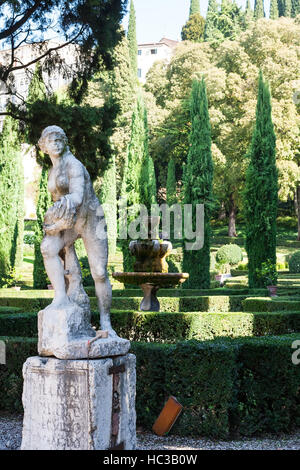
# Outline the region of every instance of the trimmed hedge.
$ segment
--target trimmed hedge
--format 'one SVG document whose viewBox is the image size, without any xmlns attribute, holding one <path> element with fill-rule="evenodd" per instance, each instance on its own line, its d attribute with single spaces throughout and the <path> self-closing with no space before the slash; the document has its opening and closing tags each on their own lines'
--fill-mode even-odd
<svg viewBox="0 0 300 470">
<path fill-rule="evenodd" d="M 137 414 L 139 423 L 149 428 L 160 412 L 168 396 L 174 395 L 185 408 L 172 429 L 172 433 L 187 436 L 208 436 L 216 438 L 224 438 L 239 434 L 249 436 L 269 432 L 276 433 L 287 432 L 299 427 L 300 421 L 299 405 L 300 401 L 300 367 L 292 364 L 291 357 L 291 345 L 293 340 L 300 339 L 300 335 L 286 335 L 288 336 L 237 340 L 217 340 L 213 342 L 202 342 L 190 341 L 162 347 L 156 350 L 157 354 L 154 358 L 152 345 L 141 343 L 132 345 L 132 350 L 137 356 L 138 387 L 137 392 Z M 155 381 L 157 389 L 152 392 L 150 387 Z M 156 375 L 159 369 L 159 383 L 156 383 Z M 145 410 L 145 402 L 149 406 Z"/>
<path fill-rule="evenodd" d="M 300 312 L 249 313 L 241 312 L 219 313 L 194 312 L 174 313 L 126 311 L 111 311 L 111 318 L 113 327 L 121 337 L 125 337 L 133 341 L 159 342 L 174 343 L 181 340 L 195 339 L 200 340 L 208 340 L 220 337 L 228 337 L 232 338 L 250 336 L 278 335 L 296 332 L 300 332 Z M 37 313 L 28 313 L 26 314 L 10 314 L 0 316 L 0 335 L 37 337 Z M 94 327 L 99 328 L 99 312 L 92 312 L 92 323 Z"/>
<path fill-rule="evenodd" d="M 300 338 L 299 334 L 278 337 L 274 336 L 263 338 L 248 338 L 232 340 L 221 339 L 207 342 L 191 341 L 180 342 L 174 345 L 151 343 L 132 343 L 131 352 L 137 355 L 137 399 L 136 404 L 138 424 L 150 429 L 168 397 L 173 394 L 185 408 L 172 429 L 172 434 L 225 438 L 238 434 L 249 436 L 268 432 L 277 433 L 290 431 L 300 426 L 300 367 L 292 364 L 291 357 L 293 351 L 291 345 L 293 341 Z M 7 345 L 7 366 L 0 366 L 0 409 L 10 411 L 21 411 L 22 379 L 22 365 L 29 356 L 36 355 L 36 339 L 0 337 Z"/>
<path fill-rule="evenodd" d="M 289 311 L 300 311 L 300 300 L 286 300 L 267 298 L 248 298 L 242 301 L 242 310 L 249 312 L 268 312 Z"/>
<path fill-rule="evenodd" d="M 249 294 L 244 295 L 222 296 L 221 295 L 211 296 L 177 297 L 160 297 L 161 311 L 168 312 L 189 312 L 196 311 L 200 312 L 204 311 L 217 312 L 242 311 L 242 301 L 247 298 Z M 0 298 L 0 305 L 11 307 L 18 307 L 25 311 L 38 311 L 46 307 L 52 300 L 47 298 L 7 297 Z M 125 310 L 138 310 L 143 297 L 120 297 L 112 299 L 112 309 Z M 90 297 L 91 308 L 95 310 L 98 306 L 96 297 Z"/>
<path fill-rule="evenodd" d="M 5 341 L 6 347 L 6 365 L 0 364 L 0 409 L 11 412 L 15 411 L 20 412 L 23 410 L 21 398 L 22 398 L 23 383 L 22 372 L 22 367 L 27 358 L 28 357 L 37 355 L 37 346 L 36 339 L 16 337 L 8 337 L 0 336 L 0 340 Z"/>
</svg>

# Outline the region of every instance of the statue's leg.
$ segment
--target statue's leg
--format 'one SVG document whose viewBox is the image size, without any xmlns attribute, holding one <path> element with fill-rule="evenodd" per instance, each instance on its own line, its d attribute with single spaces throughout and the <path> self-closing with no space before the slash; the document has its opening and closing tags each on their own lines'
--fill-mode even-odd
<svg viewBox="0 0 300 470">
<path fill-rule="evenodd" d="M 98 239 L 95 232 L 89 225 L 84 234 L 81 235 L 87 252 L 91 273 L 94 280 L 96 293 L 100 314 L 100 325 L 102 330 L 108 330 L 110 336 L 117 336 L 111 325 L 110 316 L 110 312 L 112 293 L 111 285 L 108 277 L 107 270 L 108 244 L 106 239 Z"/>
<path fill-rule="evenodd" d="M 66 242 L 64 250 L 65 254 L 65 276 L 67 280 L 68 287 L 67 288 L 67 294 L 69 298 L 80 306 L 89 308 L 89 299 L 83 287 L 82 282 L 82 277 L 80 265 L 77 256 L 75 248 L 74 243 L 78 236 L 75 232 L 66 230 L 64 236 L 65 242 Z"/>
<path fill-rule="evenodd" d="M 64 266 L 59 254 L 62 249 L 64 245 L 64 241 L 61 235 L 53 236 L 46 235 L 42 241 L 41 246 L 41 252 L 43 256 L 45 268 L 52 285 L 53 285 L 55 293 L 54 299 L 51 305 L 57 307 L 69 303 L 69 300 L 66 293 L 66 290 L 64 274 Z"/>
</svg>

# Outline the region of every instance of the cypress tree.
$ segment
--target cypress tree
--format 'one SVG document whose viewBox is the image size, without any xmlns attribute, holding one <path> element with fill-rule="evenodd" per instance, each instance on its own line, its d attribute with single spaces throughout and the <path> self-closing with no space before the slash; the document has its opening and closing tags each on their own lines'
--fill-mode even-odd
<svg viewBox="0 0 300 470">
<path fill-rule="evenodd" d="M 43 232 L 43 226 L 44 216 L 51 203 L 51 197 L 48 191 L 48 171 L 45 164 L 42 168 L 39 185 L 39 192 L 36 213 L 37 211 L 37 220 L 35 228 L 34 256 L 33 279 L 33 287 L 39 289 L 47 288 L 48 280 L 44 265 L 43 258 L 40 249 L 40 245 L 44 235 Z M 35 70 L 30 83 L 28 91 L 27 104 L 30 105 L 39 100 L 44 100 L 46 97 L 46 89 L 42 75 L 42 69 L 39 61 L 36 65 Z M 42 154 L 40 150 L 36 147 L 37 157 L 39 161 L 43 161 Z"/>
<path fill-rule="evenodd" d="M 252 9 L 250 0 L 247 0 L 246 5 L 245 14 L 246 18 L 251 19 L 253 19 L 254 15 L 254 11 Z"/>
<path fill-rule="evenodd" d="M 137 205 L 141 204 L 140 186 L 141 168 L 145 153 L 145 110 L 143 101 L 141 96 L 138 97 L 132 117 L 131 134 L 125 165 L 121 191 L 121 196 L 123 200 L 126 199 L 127 207 L 132 209 L 127 216 L 127 226 L 138 216 Z M 123 266 L 124 272 L 133 272 L 134 258 L 130 253 L 128 247 L 130 242 L 129 238 L 121 240 L 121 244 L 123 255 Z"/>
<path fill-rule="evenodd" d="M 1 177 L 0 192 L 0 231 L 1 235 L 0 254 L 0 285 L 4 285 L 13 281 L 16 262 L 20 261 L 21 255 L 20 243 L 23 243 L 23 225 L 24 221 L 22 208 L 24 203 L 24 184 L 23 180 L 24 176 L 21 172 L 21 150 L 18 126 L 15 120 L 8 115 L 4 122 L 2 132 L 0 138 L 0 173 Z"/>
<path fill-rule="evenodd" d="M 200 15 L 200 0 L 191 0 L 190 5 L 189 17 L 190 16 L 196 13 L 199 13 Z"/>
<path fill-rule="evenodd" d="M 98 188 L 96 187 L 96 192 L 102 205 L 104 210 L 107 227 L 109 254 L 113 256 L 116 252 L 117 230 L 117 207 L 116 184 L 116 170 L 115 157 L 113 156 L 112 162 L 109 167 L 105 171 L 103 177 L 102 177 Z"/>
<path fill-rule="evenodd" d="M 190 278 L 184 283 L 186 288 L 210 288 L 210 219 L 212 204 L 212 195 L 213 163 L 211 149 L 211 131 L 205 82 L 203 77 L 201 82 L 194 80 L 192 86 L 191 103 L 190 107 L 191 113 L 191 120 L 192 126 L 189 140 L 190 144 L 186 167 L 183 180 L 184 204 L 191 204 L 193 209 L 192 220 L 193 230 L 196 231 L 196 208 L 197 204 L 204 204 L 204 244 L 201 249 L 187 251 L 184 245 L 183 256 L 183 271 L 190 273 Z"/>
<path fill-rule="evenodd" d="M 18 173 L 19 176 L 18 181 L 18 192 L 17 215 L 17 221 L 15 233 L 16 250 L 15 259 L 15 267 L 21 267 L 23 260 L 23 255 L 24 233 L 24 221 L 25 211 L 24 198 L 25 194 L 24 181 L 24 170 L 23 165 L 22 156 L 21 152 L 18 152 L 18 166 L 19 164 Z"/>
<path fill-rule="evenodd" d="M 138 72 L 137 68 L 137 63 L 138 47 L 136 33 L 136 17 L 134 5 L 133 0 L 131 0 L 130 7 L 129 20 L 127 37 L 129 44 L 129 52 L 132 71 L 134 77 L 137 77 L 137 72 Z"/>
<path fill-rule="evenodd" d="M 277 3 L 278 7 L 279 17 L 284 16 L 284 0 L 278 0 Z"/>
<path fill-rule="evenodd" d="M 279 15 L 278 4 L 278 0 L 271 0 L 270 7 L 270 19 L 274 19 L 272 20 L 278 19 Z"/>
<path fill-rule="evenodd" d="M 148 126 L 147 111 L 145 107 L 144 112 L 144 152 L 142 164 L 141 168 L 140 183 L 140 203 L 145 205 L 150 215 L 151 205 L 157 203 L 156 194 L 157 196 L 157 189 L 155 172 L 154 165 L 153 161 L 149 153 L 149 135 Z"/>
<path fill-rule="evenodd" d="M 284 9 L 283 16 L 287 17 L 291 17 L 292 15 L 292 1 L 290 0 L 285 0 L 283 1 Z"/>
<path fill-rule="evenodd" d="M 33 273 L 33 287 L 37 289 L 43 289 L 47 288 L 48 280 L 44 265 L 43 259 L 40 248 L 41 243 L 44 235 L 43 230 L 43 223 L 45 214 L 47 210 L 51 204 L 51 196 L 48 190 L 48 171 L 44 166 L 42 169 L 39 185 L 39 193 L 36 212 L 37 212 L 37 220 L 35 228 L 35 232 L 34 253 L 35 255 Z"/>
<path fill-rule="evenodd" d="M 175 169 L 175 163 L 172 157 L 169 161 L 168 166 L 167 176 L 166 189 L 166 195 L 167 203 L 169 207 L 177 203 L 177 185 Z M 174 214 L 172 211 L 170 214 L 170 239 L 174 241 Z"/>
<path fill-rule="evenodd" d="M 299 13 L 300 15 L 300 0 L 292 0 L 292 15 L 291 15 L 293 18 L 297 16 Z"/>
<path fill-rule="evenodd" d="M 255 0 L 254 11 L 254 15 L 255 19 L 257 19 L 264 18 L 265 16 L 264 4 L 264 0 Z"/>
<path fill-rule="evenodd" d="M 258 272 L 262 267 L 262 263 L 269 261 L 276 266 L 276 225 L 278 194 L 278 190 L 276 160 L 276 140 L 272 120 L 271 97 L 268 83 L 264 81 L 262 73 L 260 71 L 256 115 L 256 121 L 249 152 L 250 162 L 246 175 L 246 179 L 244 195 L 244 200 L 246 227 L 246 248 L 248 255 L 249 283 L 249 288 L 265 287 L 263 278 L 261 279 Z"/>
<path fill-rule="evenodd" d="M 176 192 L 177 188 L 176 176 L 175 171 L 175 163 L 172 157 L 169 161 L 168 166 L 167 177 L 166 188 L 167 204 L 170 206 L 177 202 Z"/>
<path fill-rule="evenodd" d="M 205 41 L 211 42 L 218 38 L 219 34 L 217 26 L 219 7 L 217 0 L 209 0 L 208 2 L 208 6 L 205 23 L 204 38 Z"/>
</svg>

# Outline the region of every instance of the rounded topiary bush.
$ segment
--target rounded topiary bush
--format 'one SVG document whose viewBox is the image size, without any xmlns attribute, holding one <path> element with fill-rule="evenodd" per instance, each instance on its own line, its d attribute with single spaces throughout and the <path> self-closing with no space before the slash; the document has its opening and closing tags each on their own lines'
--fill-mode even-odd
<svg viewBox="0 0 300 470">
<path fill-rule="evenodd" d="M 218 263 L 225 264 L 235 265 L 242 261 L 243 257 L 241 248 L 237 245 L 233 244 L 229 244 L 221 247 L 217 252 L 216 256 L 216 260 Z"/>
<path fill-rule="evenodd" d="M 290 257 L 289 262 L 289 271 L 292 273 L 300 273 L 300 251 L 297 251 Z"/>
</svg>

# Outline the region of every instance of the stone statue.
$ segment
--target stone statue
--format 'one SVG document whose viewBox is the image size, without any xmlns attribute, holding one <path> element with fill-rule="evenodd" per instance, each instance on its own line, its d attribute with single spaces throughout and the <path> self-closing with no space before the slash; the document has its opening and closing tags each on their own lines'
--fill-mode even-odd
<svg viewBox="0 0 300 470">
<path fill-rule="evenodd" d="M 69 150 L 67 138 L 65 132 L 59 126 L 49 126 L 43 130 L 41 137 L 38 143 L 41 150 L 49 155 L 53 166 L 49 171 L 48 182 L 48 188 L 54 202 L 45 215 L 44 224 L 45 235 L 41 245 L 41 249 L 47 274 L 55 290 L 55 296 L 53 302 L 39 314 L 39 351 L 41 355 L 55 355 L 60 358 L 78 358 L 86 356 L 86 348 L 91 339 L 95 340 L 95 331 L 91 328 L 89 299 L 83 288 L 80 267 L 74 247 L 74 243 L 78 238 L 82 238 L 87 254 L 92 276 L 94 280 L 100 315 L 100 321 L 101 329 L 108 333 L 108 340 L 113 338 L 120 341 L 129 341 L 120 339 L 112 328 L 110 320 L 111 288 L 107 273 L 108 247 L 104 212 L 93 189 L 89 174 L 83 165 Z M 104 355 L 96 352 L 91 356 Z M 56 349 L 56 343 L 60 341 L 60 346 Z M 60 340 L 56 339 L 62 335 Z"/>
</svg>

